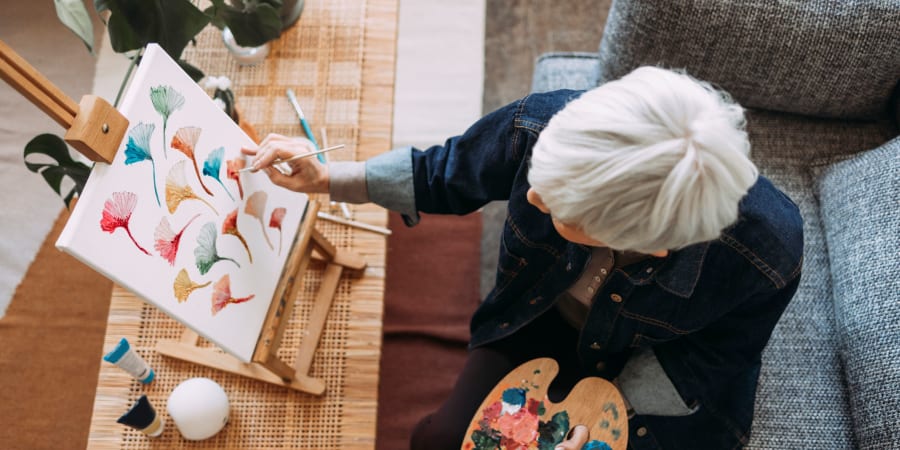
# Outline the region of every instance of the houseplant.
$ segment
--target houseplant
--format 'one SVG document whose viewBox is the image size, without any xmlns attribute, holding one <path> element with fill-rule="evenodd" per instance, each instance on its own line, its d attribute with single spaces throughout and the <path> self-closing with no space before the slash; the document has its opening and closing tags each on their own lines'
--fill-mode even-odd
<svg viewBox="0 0 900 450">
<path fill-rule="evenodd" d="M 228 27 L 241 46 L 259 46 L 280 36 L 282 29 L 281 12 L 282 0 L 211 0 L 208 7 L 202 10 L 198 7 L 199 0 L 93 0 L 94 10 L 104 21 L 113 51 L 125 54 L 132 62 L 122 82 L 115 103 L 117 104 L 134 67 L 140 60 L 144 46 L 152 42 L 158 43 L 196 82 L 205 76 L 202 71 L 181 58 L 183 51 L 205 27 L 211 24 L 219 28 Z M 24 155 L 28 169 L 43 176 L 49 185 L 62 196 L 64 178 L 70 178 L 73 184 L 62 200 L 67 204 L 82 189 L 90 171 L 88 166 L 72 158 L 63 139 L 53 134 L 42 134 L 31 140 L 25 147 Z M 91 16 L 83 0 L 54 0 L 59 20 L 77 35 L 92 54 L 94 47 L 94 34 Z M 29 155 L 42 154 L 54 159 L 53 163 L 28 162 Z M 293 12 L 296 2 L 289 2 Z"/>
</svg>

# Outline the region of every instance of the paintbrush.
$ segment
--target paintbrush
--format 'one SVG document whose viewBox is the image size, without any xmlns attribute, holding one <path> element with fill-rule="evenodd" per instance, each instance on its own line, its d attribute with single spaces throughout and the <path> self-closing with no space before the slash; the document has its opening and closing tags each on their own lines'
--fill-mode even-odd
<svg viewBox="0 0 900 450">
<path fill-rule="evenodd" d="M 312 156 L 314 156 L 335 150 L 345 147 L 344 143 L 320 150 L 312 152 L 300 154 L 294 156 L 286 159 L 276 159 L 271 162 L 270 165 L 285 163 L 301 159 Z M 240 168 L 239 172 L 245 172 L 249 171 L 254 170 L 253 166 L 245 168 L 241 169 Z M 262 169 L 265 167 L 260 167 L 257 169 Z"/>
</svg>

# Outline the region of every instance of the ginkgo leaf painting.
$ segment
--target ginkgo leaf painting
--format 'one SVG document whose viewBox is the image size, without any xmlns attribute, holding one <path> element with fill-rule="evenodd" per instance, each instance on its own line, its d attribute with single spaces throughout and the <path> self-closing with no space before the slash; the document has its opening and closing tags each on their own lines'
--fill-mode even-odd
<svg viewBox="0 0 900 450">
<path fill-rule="evenodd" d="M 210 285 L 211 281 L 201 284 L 191 280 L 186 269 L 182 268 L 177 275 L 173 285 L 173 289 L 175 297 L 179 303 L 185 302 L 194 290 L 203 288 Z"/>
<path fill-rule="evenodd" d="M 240 268 L 240 264 L 232 258 L 223 257 L 218 254 L 216 242 L 217 242 L 217 233 L 215 225 L 212 221 L 202 226 L 197 242 L 194 252 L 196 260 L 196 265 L 201 275 L 205 275 L 212 268 L 214 264 L 220 261 L 230 261 Z"/>
<path fill-rule="evenodd" d="M 137 195 L 131 192 L 114 192 L 110 198 L 104 203 L 100 224 L 101 229 L 106 232 L 112 234 L 119 228 L 123 228 L 128 236 L 137 248 L 145 254 L 149 255 L 151 254 L 137 242 L 132 234 L 129 226 L 131 217 L 137 203 Z"/>
<path fill-rule="evenodd" d="M 230 304 L 237 304 L 246 302 L 254 298 L 254 293 L 246 297 L 236 298 L 231 294 L 230 277 L 227 273 L 213 286 L 212 305 L 212 314 L 215 315 Z"/>
<path fill-rule="evenodd" d="M 151 102 L 155 110 L 162 116 L 163 122 L 162 139 L 163 143 L 164 157 L 167 158 L 166 131 L 168 121 L 171 114 L 182 107 L 185 103 L 185 99 L 183 95 L 172 87 L 167 85 L 162 85 L 150 88 L 150 94 Z"/>
<path fill-rule="evenodd" d="M 195 155 L 195 147 L 199 139 L 202 129 L 198 127 L 183 127 L 178 130 L 172 140 L 171 146 L 185 154 L 192 162 L 196 176 L 203 189 L 208 195 L 212 196 L 213 194 L 205 184 L 200 174 Z"/>
<path fill-rule="evenodd" d="M 234 197 L 224 184 L 220 178 L 220 173 L 222 162 L 224 155 L 224 147 L 219 147 L 210 153 L 204 163 L 203 172 L 202 170 L 203 175 L 208 176 L 216 180 L 222 187 L 228 195 L 231 200 L 234 201 Z"/>
<path fill-rule="evenodd" d="M 242 362 L 251 362 L 272 302 L 279 300 L 291 243 L 295 241 L 309 200 L 306 195 L 275 186 L 264 172 L 238 172 L 251 163 L 240 151 L 255 144 L 237 124 L 223 112 L 160 46 L 148 43 L 116 109 L 129 121 L 123 137 L 119 140 L 112 163 L 95 165 L 55 245 L 195 332 Z M 275 252 L 272 244 L 286 247 Z"/>
<path fill-rule="evenodd" d="M 282 222 L 286 213 L 286 208 L 282 207 L 277 207 L 272 211 L 269 223 L 269 227 L 277 229 L 279 233 L 279 243 L 278 250 L 280 255 L 282 244 Z"/>
<path fill-rule="evenodd" d="M 174 214 L 181 203 L 188 200 L 199 200 L 208 206 L 218 216 L 218 212 L 210 203 L 196 195 L 192 188 L 187 184 L 184 167 L 186 163 L 185 161 L 179 161 L 173 165 L 168 174 L 166 180 L 166 200 L 169 213 Z"/>
<path fill-rule="evenodd" d="M 141 122 L 129 130 L 125 153 L 126 157 L 125 164 L 130 165 L 138 162 L 147 161 L 151 162 L 153 188 L 156 197 L 157 205 L 161 206 L 156 179 L 155 163 L 150 150 L 150 140 L 155 128 L 154 124 Z"/>
<path fill-rule="evenodd" d="M 170 265 L 174 266 L 174 264 L 181 238 L 189 225 L 201 215 L 197 214 L 184 225 L 179 232 L 175 233 L 172 229 L 166 216 L 163 216 L 155 230 L 154 237 L 155 241 L 154 248 L 159 252 L 160 256 L 167 260 Z"/>
<path fill-rule="evenodd" d="M 253 262 L 252 254 L 246 241 L 239 231 L 237 225 L 237 219 L 238 209 L 236 209 L 226 216 L 222 226 L 222 233 L 232 235 L 237 237 L 247 251 L 250 263 Z"/>
<path fill-rule="evenodd" d="M 244 211 L 244 213 L 256 218 L 259 222 L 266 241 L 270 249 L 275 250 L 268 236 L 263 219 L 265 212 L 268 196 L 265 191 L 257 191 L 250 195 L 247 200 Z"/>
<path fill-rule="evenodd" d="M 246 162 L 243 158 L 239 158 L 228 160 L 226 161 L 227 171 L 227 178 L 231 179 L 235 181 L 238 187 L 239 196 L 242 200 L 244 198 L 243 191 L 240 175 L 241 176 L 240 170 L 246 167 Z"/>
</svg>

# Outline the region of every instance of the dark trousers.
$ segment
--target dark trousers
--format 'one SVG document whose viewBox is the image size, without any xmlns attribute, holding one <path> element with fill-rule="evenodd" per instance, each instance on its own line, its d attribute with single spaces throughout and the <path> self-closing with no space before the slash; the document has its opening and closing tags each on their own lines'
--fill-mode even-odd
<svg viewBox="0 0 900 450">
<path fill-rule="evenodd" d="M 507 338 L 470 351 L 465 364 L 449 397 L 438 410 L 422 419 L 414 429 L 411 438 L 411 450 L 441 450 L 446 449 L 459 450 L 470 422 L 487 395 L 504 376 L 523 363 L 536 358 L 547 357 L 555 359 L 560 367 L 560 371 L 548 390 L 548 396 L 552 402 L 560 402 L 580 379 L 587 376 L 582 370 L 576 352 L 578 332 L 562 319 L 556 309 L 552 309 Z"/>
</svg>

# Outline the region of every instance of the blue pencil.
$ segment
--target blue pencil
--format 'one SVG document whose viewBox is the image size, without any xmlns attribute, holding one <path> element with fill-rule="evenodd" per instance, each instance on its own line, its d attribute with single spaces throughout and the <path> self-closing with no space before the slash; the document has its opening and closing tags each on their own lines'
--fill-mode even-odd
<svg viewBox="0 0 900 450">
<path fill-rule="evenodd" d="M 295 94 L 292 89 L 288 88 L 287 91 L 287 96 L 300 120 L 300 123 L 308 139 L 311 141 L 315 148 L 315 150 L 319 150 L 319 146 L 312 131 L 307 122 Z M 326 161 L 324 154 L 318 154 L 317 157 L 323 164 L 327 162 Z"/>
</svg>

